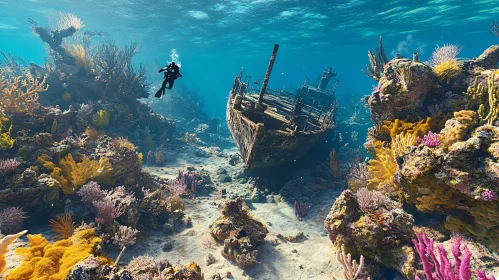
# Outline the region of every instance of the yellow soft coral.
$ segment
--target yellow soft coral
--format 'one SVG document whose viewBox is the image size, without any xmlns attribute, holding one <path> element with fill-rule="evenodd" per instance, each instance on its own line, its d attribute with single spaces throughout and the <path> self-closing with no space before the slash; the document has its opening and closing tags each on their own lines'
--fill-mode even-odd
<svg viewBox="0 0 499 280">
<path fill-rule="evenodd" d="M 110 119 L 109 114 L 108 112 L 104 110 L 101 110 L 95 114 L 92 119 L 93 124 L 97 127 L 104 127 L 108 125 Z"/>
<path fill-rule="evenodd" d="M 27 77 L 19 76 L 10 78 L 5 76 L 5 74 L 0 68 L 0 112 L 9 115 L 16 113 L 25 113 L 31 115 L 35 115 L 35 111 L 40 105 L 38 102 L 39 93 L 48 90 L 48 85 L 46 85 L 46 78 L 45 76 L 41 82 L 30 75 L 25 76 Z"/>
<path fill-rule="evenodd" d="M 75 59 L 75 62 L 76 66 L 84 69 L 87 71 L 91 71 L 92 67 L 92 59 L 88 52 L 85 49 L 83 45 L 79 44 L 67 44 L 65 45 L 64 46 L 65 50 Z"/>
<path fill-rule="evenodd" d="M 433 70 L 436 75 L 439 79 L 439 80 L 444 82 L 448 82 L 455 78 L 460 74 L 462 70 L 460 66 L 457 61 L 452 59 L 452 60 L 445 61 L 435 67 Z"/>
<path fill-rule="evenodd" d="M 2 132 L 5 128 L 1 122 L 0 124 L 0 150 L 4 150 L 9 149 L 13 147 L 15 141 L 10 135 L 10 134 L 12 127 L 12 123 L 10 126 L 8 130 L 4 132 Z"/>
<path fill-rule="evenodd" d="M 77 163 L 74 160 L 71 154 L 67 154 L 69 155 L 62 159 L 57 167 L 49 158 L 42 156 L 38 157 L 38 161 L 46 168 L 52 171 L 50 175 L 60 183 L 65 194 L 70 194 L 74 193 L 76 189 L 80 188 L 84 184 L 92 180 L 102 179 L 109 175 L 112 170 L 112 166 L 107 158 L 103 157 L 98 161 L 96 160 L 91 160 L 84 156 L 81 162 Z"/>
<path fill-rule="evenodd" d="M 401 133 L 403 134 L 398 134 L 392 141 L 391 147 L 393 151 L 394 156 L 397 157 L 403 156 L 408 146 L 409 147 L 414 146 L 416 143 L 416 136 L 412 134 L 408 133 Z"/>
<path fill-rule="evenodd" d="M 95 253 L 102 243 L 102 239 L 95 236 L 95 229 L 88 229 L 77 232 L 71 237 L 51 244 L 41 235 L 28 235 L 29 243 L 29 248 L 18 248 L 15 253 L 25 258 L 23 262 L 19 267 L 14 269 L 7 275 L 6 280 L 32 279 L 49 280 L 64 280 L 75 265 Z"/>
<path fill-rule="evenodd" d="M 27 229 L 16 234 L 8 235 L 4 237 L 0 240 L 0 273 L 2 273 L 6 266 L 6 263 L 5 256 L 8 251 L 9 253 L 8 246 L 17 240 L 17 238 L 18 238 L 26 233 L 27 233 Z"/>
<path fill-rule="evenodd" d="M 428 133 L 431 129 L 435 129 L 434 126 L 435 126 L 434 121 L 431 117 L 425 119 L 418 122 L 410 122 L 397 119 L 393 121 L 384 121 L 382 126 L 377 127 L 377 133 L 381 134 L 391 139 L 395 139 L 397 135 L 405 133 L 413 135 L 416 137 L 422 137 Z"/>
<path fill-rule="evenodd" d="M 376 156 L 375 159 L 369 161 L 368 168 L 371 179 L 368 180 L 368 185 L 371 189 L 384 190 L 390 192 L 395 188 L 394 180 L 393 176 L 395 173 L 397 168 L 393 151 L 391 148 L 385 147 L 383 146 L 382 142 L 375 140 L 373 145 L 376 152 Z"/>
</svg>

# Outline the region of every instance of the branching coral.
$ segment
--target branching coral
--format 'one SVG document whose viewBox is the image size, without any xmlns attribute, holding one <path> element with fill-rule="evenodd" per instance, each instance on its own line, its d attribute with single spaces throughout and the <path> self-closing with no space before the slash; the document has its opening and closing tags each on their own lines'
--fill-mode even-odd
<svg viewBox="0 0 499 280">
<path fill-rule="evenodd" d="M 29 243 L 29 248 L 16 248 L 16 253 L 24 258 L 22 264 L 9 272 L 5 279 L 7 280 L 32 279 L 64 280 L 70 271 L 77 263 L 82 261 L 88 257 L 96 254 L 102 243 L 102 239 L 95 237 L 94 229 L 88 229 L 77 232 L 70 238 L 58 241 L 51 245 L 41 234 L 37 235 L 28 235 Z M 111 263 L 108 259 L 101 257 L 107 263 Z"/>
<path fill-rule="evenodd" d="M 366 64 L 367 70 L 362 70 L 366 75 L 372 78 L 377 81 L 379 81 L 383 74 L 384 67 L 385 65 L 388 61 L 385 50 L 382 43 L 382 37 L 380 37 L 379 40 L 379 46 L 376 50 L 376 54 L 373 54 L 369 49 L 368 51 L 368 55 L 371 66 L 367 65 Z"/>
<path fill-rule="evenodd" d="M 109 175 L 112 170 L 111 164 L 107 158 L 103 157 L 98 161 L 96 160 L 91 160 L 84 156 L 81 162 L 77 163 L 74 160 L 71 154 L 69 154 L 59 162 L 59 166 L 57 166 L 46 157 L 42 156 L 38 157 L 38 161 L 46 168 L 52 171 L 50 175 L 60 183 L 65 194 L 73 194 L 77 188 L 78 189 L 86 183 L 92 180 L 102 179 Z"/>
<path fill-rule="evenodd" d="M 450 280 L 452 279 L 467 280 L 471 279 L 471 272 L 470 267 L 471 254 L 467 247 L 465 249 L 463 258 L 461 259 L 462 252 L 460 248 L 460 238 L 457 238 L 452 248 L 452 253 L 454 257 L 454 267 L 450 262 L 447 256 L 447 253 L 442 245 L 437 246 L 438 252 L 440 256 L 440 260 L 437 259 L 434 252 L 434 241 L 427 237 L 425 233 L 424 235 L 417 234 L 417 240 L 412 240 L 423 264 L 424 273 L 427 280 Z M 417 280 L 421 279 L 417 276 L 415 276 Z"/>
<path fill-rule="evenodd" d="M 478 111 L 477 112 L 483 124 L 486 121 L 489 125 L 493 125 L 494 121 L 499 117 L 499 87 L 496 82 L 496 72 L 488 74 L 487 83 L 487 88 L 485 89 L 483 83 L 479 82 L 479 77 L 476 77 L 475 81 L 473 85 L 469 87 L 465 93 L 467 97 L 468 101 L 466 109 Z"/>
<path fill-rule="evenodd" d="M 0 113 L 10 115 L 18 113 L 25 114 L 34 115 L 36 110 L 39 108 L 40 104 L 38 103 L 39 93 L 48 90 L 48 85 L 46 85 L 46 77 L 44 77 L 42 81 L 40 81 L 30 75 L 13 77 L 6 77 L 2 71 L 0 71 Z"/>
<path fill-rule="evenodd" d="M 118 230 L 115 234 L 114 239 L 114 243 L 121 248 L 122 248 L 134 245 L 136 241 L 136 236 L 139 231 L 130 227 L 120 225 Z"/>
<path fill-rule="evenodd" d="M 146 74 L 146 69 L 143 67 L 135 68 L 132 59 L 139 51 L 139 45 L 136 43 L 132 44 L 121 49 L 116 45 L 110 42 L 106 42 L 96 48 L 93 64 L 94 69 L 100 76 L 102 81 L 106 83 L 106 89 L 110 89 L 113 94 L 118 94 L 122 96 L 133 97 L 139 98 L 148 96 L 148 86 Z M 111 93 L 104 92 L 106 95 Z"/>
<path fill-rule="evenodd" d="M 357 265 L 356 260 L 352 260 L 351 255 L 352 254 L 346 254 L 344 246 L 344 244 L 342 244 L 342 245 L 336 254 L 337 260 L 339 261 L 343 268 L 343 274 L 345 278 L 345 280 L 353 280 L 360 279 L 362 278 L 358 278 L 364 267 L 364 258 L 361 254 L 360 258 L 359 265 Z M 367 280 L 371 279 L 368 276 Z"/>
</svg>

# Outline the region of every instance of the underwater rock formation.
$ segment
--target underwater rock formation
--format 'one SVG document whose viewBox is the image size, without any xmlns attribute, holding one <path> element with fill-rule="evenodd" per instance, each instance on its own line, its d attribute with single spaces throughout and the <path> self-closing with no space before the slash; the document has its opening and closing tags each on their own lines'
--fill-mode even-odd
<svg viewBox="0 0 499 280">
<path fill-rule="evenodd" d="M 224 247 L 222 251 L 222 255 L 229 259 L 234 260 L 241 268 L 246 269 L 259 262 L 257 260 L 259 252 L 255 247 L 263 243 L 268 231 L 266 227 L 260 222 L 252 218 L 240 197 L 235 200 L 225 202 L 218 208 L 222 215 L 210 226 L 210 233 L 215 239 L 224 243 Z"/>
<path fill-rule="evenodd" d="M 337 249 L 344 245 L 346 252 L 350 253 L 355 258 L 359 258 L 362 254 L 366 259 L 366 264 L 373 267 L 383 264 L 398 271 L 403 275 L 409 278 L 413 277 L 413 269 L 416 255 L 411 245 L 411 239 L 414 234 L 412 230 L 413 217 L 402 209 L 400 204 L 379 193 L 367 191 L 363 193 L 359 190 L 355 195 L 351 190 L 346 190 L 336 200 L 329 213 L 324 223 L 332 242 Z M 375 274 L 376 269 L 371 267 Z"/>
<path fill-rule="evenodd" d="M 410 115 L 415 115 L 421 109 L 426 98 L 441 93 L 435 91 L 434 86 L 436 85 L 437 79 L 430 67 L 420 62 L 414 62 L 408 59 L 393 59 L 385 65 L 383 73 L 378 85 L 373 91 L 368 99 L 368 103 L 371 109 L 371 119 L 377 123 L 385 120 L 389 120 L 397 118 L 403 118 Z"/>
<path fill-rule="evenodd" d="M 491 249 L 498 250 L 499 246 L 497 238 L 499 234 L 499 203 L 493 194 L 499 193 L 499 163 L 493 154 L 499 140 L 499 128 L 486 125 L 477 128 L 468 133 L 469 129 L 455 118 L 448 121 L 441 133 L 445 137 L 451 138 L 449 131 L 454 130 L 464 129 L 464 133 L 454 133 L 448 152 L 441 148 L 430 148 L 422 145 L 415 148 L 403 158 L 395 175 L 397 179 L 397 185 L 403 190 L 407 200 L 417 206 L 418 210 L 425 212 L 434 211 L 449 215 L 445 224 L 447 229 L 475 236 Z M 454 114 L 457 116 L 466 110 Z M 469 139 L 465 136 L 469 134 Z"/>
<path fill-rule="evenodd" d="M 499 46 L 491 46 L 480 56 L 471 60 L 456 60 L 454 56 L 441 61 L 436 65 L 428 65 L 418 62 L 416 55 L 414 61 L 396 58 L 386 64 L 379 80 L 379 84 L 369 98 L 368 104 L 371 109 L 371 119 L 378 125 L 370 129 L 368 140 L 365 146 L 374 158 L 367 166 L 370 172 L 368 180 L 370 189 L 378 189 L 403 198 L 410 204 L 415 204 L 418 211 L 445 214 L 447 218 L 445 225 L 446 229 L 475 237 L 489 249 L 498 250 L 499 246 L 496 236 L 499 236 L 499 203 L 497 199 L 499 188 L 498 141 L 499 93 L 497 64 L 499 60 Z M 379 182 L 381 177 L 392 189 Z"/>
<path fill-rule="evenodd" d="M 158 263 L 154 257 L 146 255 L 135 257 L 124 269 L 110 274 L 109 279 L 112 280 L 121 280 L 144 279 L 167 279 L 190 280 L 200 280 L 204 279 L 204 275 L 201 273 L 201 269 L 196 263 L 192 262 L 186 265 L 179 264 L 175 265 L 170 264 L 166 259 L 162 260 Z"/>
</svg>

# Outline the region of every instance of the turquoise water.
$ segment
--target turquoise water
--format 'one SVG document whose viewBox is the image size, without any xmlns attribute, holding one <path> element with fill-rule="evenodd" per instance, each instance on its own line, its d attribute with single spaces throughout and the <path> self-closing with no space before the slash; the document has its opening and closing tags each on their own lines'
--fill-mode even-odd
<svg viewBox="0 0 499 280">
<path fill-rule="evenodd" d="M 46 56 L 45 43 L 32 34 L 27 18 L 33 18 L 42 26 L 48 23 L 48 13 L 59 11 L 76 13 L 87 25 L 81 30 L 106 32 L 106 37 L 121 44 L 139 41 L 143 48 L 134 61 L 150 67 L 151 79 L 156 87 L 160 85 L 160 76 L 155 71 L 156 66 L 165 64 L 170 60 L 171 50 L 176 49 L 182 64 L 183 77 L 177 83 L 197 91 L 205 100 L 207 114 L 223 117 L 228 92 L 234 78 L 243 65 L 246 74 L 259 79 L 264 75 L 274 42 L 280 44 L 280 48 L 270 83 L 270 87 L 298 86 L 307 75 L 313 80 L 327 66 L 333 67 L 341 81 L 337 94 L 341 102 L 342 94 L 352 90 L 360 95 L 369 94 L 374 82 L 360 71 L 368 61 L 367 50 L 377 47 L 378 36 L 382 35 L 389 59 L 397 53 L 407 56 L 419 51 L 421 60 L 426 60 L 437 45 L 457 44 L 463 47 L 461 57 L 476 57 L 487 47 L 498 42 L 497 38 L 488 33 L 487 29 L 499 11 L 496 0 L 454 1 L 435 0 L 431 1 L 373 1 L 359 0 L 329 1 L 267 0 L 183 1 L 95 0 L 66 1 L 62 0 L 5 0 L 0 2 L 0 50 L 17 54 L 36 63 L 43 63 Z"/>
</svg>

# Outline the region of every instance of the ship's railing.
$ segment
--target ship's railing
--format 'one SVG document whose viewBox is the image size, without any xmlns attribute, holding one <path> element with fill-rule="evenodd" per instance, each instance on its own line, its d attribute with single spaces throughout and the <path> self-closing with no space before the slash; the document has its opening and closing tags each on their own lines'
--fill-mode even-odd
<svg viewBox="0 0 499 280">
<path fill-rule="evenodd" d="M 299 116 L 305 119 L 304 126 L 297 129 L 300 131 L 304 131 L 321 129 L 325 129 L 332 126 L 333 119 L 336 112 L 337 103 L 332 104 L 332 106 L 319 106 L 315 107 L 307 104 L 306 100 L 299 100 L 302 102 L 297 102 L 299 97 L 294 93 L 292 93 L 284 89 L 275 89 L 267 88 L 265 91 L 264 96 L 268 95 L 285 97 L 296 105 L 298 103 L 300 103 L 301 108 Z M 230 98 L 234 98 L 236 95 L 240 95 L 244 98 L 248 94 L 253 95 L 257 95 L 261 92 L 258 88 L 249 88 L 249 82 L 244 82 L 241 80 L 242 76 L 242 70 L 237 77 L 236 77 L 232 87 Z M 283 116 L 286 120 L 290 121 L 292 115 L 285 115 Z"/>
</svg>

